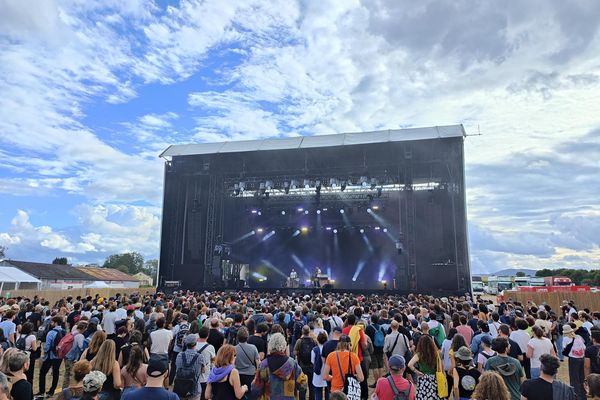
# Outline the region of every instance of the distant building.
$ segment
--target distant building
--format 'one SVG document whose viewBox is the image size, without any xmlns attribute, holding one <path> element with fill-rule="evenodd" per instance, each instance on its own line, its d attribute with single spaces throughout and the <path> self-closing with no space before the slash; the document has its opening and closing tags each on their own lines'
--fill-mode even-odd
<svg viewBox="0 0 600 400">
<path fill-rule="evenodd" d="M 142 272 L 137 273 L 132 276 L 137 279 L 140 283 L 141 286 L 153 286 L 153 278 L 146 274 Z"/>
<path fill-rule="evenodd" d="M 10 291 L 24 289 L 31 289 L 38 290 L 41 284 L 40 280 L 14 267 L 8 266 L 0 266 L 0 296 L 6 296 Z"/>
<path fill-rule="evenodd" d="M 101 281 L 106 283 L 111 288 L 139 288 L 140 284 L 139 280 L 132 276 L 116 269 L 91 267 L 77 267 L 76 269 L 95 278 L 94 281 Z"/>
<path fill-rule="evenodd" d="M 70 265 L 65 265 L 41 263 L 12 260 L 5 260 L 0 263 L 0 267 L 13 267 L 26 273 L 36 278 L 42 282 L 39 285 L 39 290 L 50 289 L 70 290 L 69 289 L 81 288 L 98 280 L 91 275 L 81 271 L 77 268 Z"/>
</svg>

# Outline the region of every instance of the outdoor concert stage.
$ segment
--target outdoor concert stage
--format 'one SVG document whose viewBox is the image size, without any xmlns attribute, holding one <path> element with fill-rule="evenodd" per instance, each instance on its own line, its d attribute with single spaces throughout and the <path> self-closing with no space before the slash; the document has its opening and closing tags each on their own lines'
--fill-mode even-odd
<svg viewBox="0 0 600 400">
<path fill-rule="evenodd" d="M 269 290 L 283 289 L 311 292 L 318 285 L 328 285 L 328 290 L 410 293 L 463 293 L 471 291 L 466 222 L 463 148 L 464 130 L 462 125 L 220 143 L 208 143 L 170 146 L 161 156 L 166 159 L 159 278 L 160 289 L 217 290 L 243 288 Z"/>
</svg>

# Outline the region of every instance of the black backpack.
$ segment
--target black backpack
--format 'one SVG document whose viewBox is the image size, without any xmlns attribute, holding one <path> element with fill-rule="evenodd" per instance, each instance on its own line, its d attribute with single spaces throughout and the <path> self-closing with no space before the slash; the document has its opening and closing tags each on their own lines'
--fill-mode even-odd
<svg viewBox="0 0 600 400">
<path fill-rule="evenodd" d="M 315 346 L 312 351 L 315 353 L 314 374 L 321 375 L 321 374 L 323 363 L 321 352 L 320 348 L 317 346 Z"/>
<path fill-rule="evenodd" d="M 323 320 L 323 329 L 327 332 L 328 336 L 331 332 L 331 323 L 329 319 L 325 320 Z"/>
<path fill-rule="evenodd" d="M 22 335 L 20 335 L 15 344 L 15 347 L 20 350 L 25 351 L 26 345 L 26 336 Z"/>
<path fill-rule="evenodd" d="M 190 326 L 188 323 L 182 323 L 184 324 L 180 324 L 178 333 L 177 334 L 175 339 L 175 343 L 179 348 L 183 349 L 183 341 L 184 337 L 188 334 Z"/>
<path fill-rule="evenodd" d="M 302 334 L 302 329 L 304 325 L 302 321 L 295 321 L 293 325 L 293 329 L 292 331 L 293 337 L 293 341 L 294 345 L 297 340 L 301 338 Z"/>
<path fill-rule="evenodd" d="M 300 339 L 300 346 L 299 351 L 297 356 L 300 361 L 305 365 L 311 365 L 311 355 L 312 349 L 316 346 L 312 338 L 304 337 Z"/>
<path fill-rule="evenodd" d="M 173 392 L 179 395 L 180 398 L 188 397 L 192 395 L 195 390 L 197 383 L 197 375 L 194 371 L 194 366 L 200 354 L 196 353 L 188 363 L 185 353 L 181 353 L 182 361 L 181 367 L 177 368 L 173 388 Z"/>
</svg>

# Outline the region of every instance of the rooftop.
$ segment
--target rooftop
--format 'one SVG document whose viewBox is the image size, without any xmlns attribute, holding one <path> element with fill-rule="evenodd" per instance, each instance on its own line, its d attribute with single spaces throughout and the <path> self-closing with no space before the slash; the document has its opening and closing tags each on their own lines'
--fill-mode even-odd
<svg viewBox="0 0 600 400">
<path fill-rule="evenodd" d="M 70 265 L 51 264 L 21 261 L 15 260 L 4 260 L 4 265 L 13 266 L 26 273 L 39 279 L 55 280 L 60 279 L 86 281 L 91 281 L 96 280 L 93 276 L 89 275 Z"/>
<path fill-rule="evenodd" d="M 240 152 L 274 150 L 299 149 L 379 143 L 410 141 L 456 137 L 465 137 L 466 133 L 462 124 L 417 128 L 395 129 L 366 132 L 292 137 L 239 141 L 232 141 L 213 143 L 183 144 L 169 146 L 159 157 L 166 157 Z"/>
<path fill-rule="evenodd" d="M 85 267 L 77 267 L 77 269 L 83 272 L 92 276 L 97 280 L 104 281 L 132 281 L 137 282 L 137 279 L 130 275 L 116 269 L 107 268 Z"/>
</svg>

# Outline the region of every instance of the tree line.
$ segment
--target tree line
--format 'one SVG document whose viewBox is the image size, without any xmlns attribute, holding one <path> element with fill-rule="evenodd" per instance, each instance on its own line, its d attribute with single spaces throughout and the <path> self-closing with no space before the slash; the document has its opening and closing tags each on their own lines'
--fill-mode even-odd
<svg viewBox="0 0 600 400">
<path fill-rule="evenodd" d="M 558 276 L 562 276 L 570 278 L 576 285 L 581 285 L 600 286 L 600 270 L 567 269 L 562 268 L 560 269 L 543 269 L 536 271 L 536 276 L 539 277 Z"/>
</svg>

